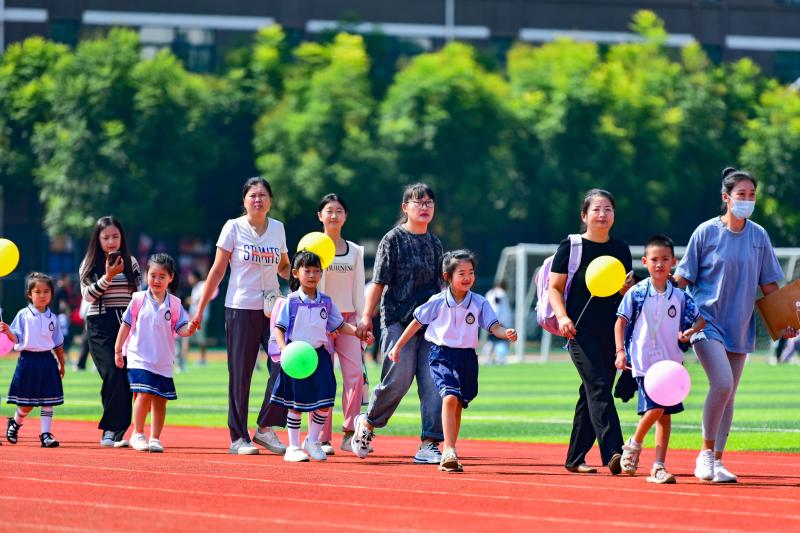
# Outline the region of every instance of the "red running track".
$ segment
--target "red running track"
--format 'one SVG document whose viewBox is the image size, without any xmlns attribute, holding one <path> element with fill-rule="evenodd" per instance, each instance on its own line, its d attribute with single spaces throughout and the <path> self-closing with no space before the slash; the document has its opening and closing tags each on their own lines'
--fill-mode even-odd
<svg viewBox="0 0 800 533">
<path fill-rule="evenodd" d="M 562 466 L 566 446 L 465 440 L 458 445 L 465 473 L 447 475 L 431 465 L 415 465 L 410 462 L 417 439 L 379 436 L 374 441 L 375 453 L 363 460 L 341 451 L 323 463 L 285 463 L 281 457 L 265 452 L 258 456 L 228 456 L 227 430 L 168 426 L 161 438 L 167 453 L 159 454 L 99 448 L 99 432 L 93 423 L 57 421 L 53 430 L 62 443 L 60 449 L 39 448 L 37 420 L 32 420 L 21 431 L 18 445 L 0 445 L 0 531 L 56 530 L 61 531 L 244 531 L 250 532 L 364 530 L 410 532 L 533 531 L 675 530 L 692 531 L 800 531 L 800 454 L 726 452 L 726 466 L 741 477 L 739 484 L 719 485 L 697 481 L 692 475 L 695 451 L 671 451 L 667 463 L 678 479 L 676 486 L 646 484 L 646 471 L 653 459 L 652 449 L 643 451 L 640 473 L 634 477 L 612 476 L 604 469 L 593 475 L 567 473 Z M 599 457 L 594 449 L 588 463 L 598 465 Z"/>
</svg>

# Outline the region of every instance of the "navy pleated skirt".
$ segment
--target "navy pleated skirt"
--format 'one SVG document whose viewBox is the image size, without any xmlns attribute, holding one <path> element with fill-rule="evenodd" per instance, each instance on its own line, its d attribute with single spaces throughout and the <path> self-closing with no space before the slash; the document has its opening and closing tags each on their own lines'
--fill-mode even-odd
<svg viewBox="0 0 800 533">
<path fill-rule="evenodd" d="M 6 401 L 7 403 L 28 406 L 49 406 L 60 405 L 64 403 L 62 380 L 59 374 L 58 363 L 54 355 L 51 351 L 42 352 L 22 351 L 19 357 Z"/>
</svg>

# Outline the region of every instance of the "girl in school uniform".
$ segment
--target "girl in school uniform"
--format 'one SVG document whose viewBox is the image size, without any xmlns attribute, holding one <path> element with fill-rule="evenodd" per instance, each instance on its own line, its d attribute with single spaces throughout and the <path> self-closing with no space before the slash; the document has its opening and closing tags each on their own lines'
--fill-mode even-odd
<svg viewBox="0 0 800 533">
<path fill-rule="evenodd" d="M 65 373 L 63 343 L 63 337 L 56 314 L 48 308 L 54 294 L 54 285 L 51 277 L 35 271 L 28 276 L 26 295 L 30 305 L 18 312 L 10 326 L 0 321 L 0 334 L 5 334 L 20 354 L 6 402 L 17 405 L 15 415 L 8 418 L 6 437 L 10 443 L 17 444 L 18 433 L 28 413 L 37 405 L 41 410 L 41 429 L 40 438 L 41 446 L 47 448 L 58 447 L 59 443 L 51 433 L 53 406 L 64 404 L 62 381 Z"/>
<path fill-rule="evenodd" d="M 439 469 L 448 472 L 460 472 L 464 469 L 458 459 L 455 446 L 460 427 L 462 410 L 478 395 L 478 357 L 475 350 L 478 345 L 479 329 L 484 328 L 497 338 L 513 341 L 518 340 L 515 329 L 506 329 L 497 319 L 494 311 L 486 299 L 470 291 L 475 279 L 475 257 L 469 250 L 458 250 L 444 255 L 442 266 L 442 277 L 449 284 L 447 289 L 433 296 L 424 304 L 416 308 L 413 319 L 387 355 L 391 361 L 398 362 L 404 346 L 423 326 L 428 326 L 424 336 L 430 343 L 429 361 L 431 376 L 442 398 L 442 422 L 444 434 L 444 447 Z"/>
<path fill-rule="evenodd" d="M 336 194 L 328 194 L 321 199 L 317 215 L 324 228 L 324 232 L 335 242 L 336 254 L 332 262 L 325 271 L 319 285 L 320 290 L 331 297 L 335 305 L 340 311 L 345 322 L 356 326 L 358 318 L 363 314 L 365 297 L 364 292 L 365 280 L 363 248 L 355 243 L 344 239 L 341 235 L 348 213 L 346 201 Z M 365 378 L 362 345 L 358 338 L 345 335 L 335 337 L 331 344 L 339 360 L 343 383 L 342 391 L 343 433 L 341 449 L 345 451 L 352 451 L 351 442 L 354 431 L 354 420 L 359 413 L 363 401 Z M 329 416 L 321 434 L 323 450 L 329 455 L 333 455 L 334 449 L 331 443 L 332 431 L 332 417 Z"/>
<path fill-rule="evenodd" d="M 175 262 L 169 255 L 160 253 L 150 257 L 147 266 L 147 280 L 148 290 L 135 293 L 122 318 L 123 323 L 118 334 L 115 346 L 115 360 L 117 367 L 124 368 L 127 357 L 128 378 L 131 391 L 134 395 L 133 420 L 134 430 L 130 440 L 131 447 L 139 451 L 164 452 L 160 437 L 165 420 L 167 401 L 177 399 L 173 376 L 173 366 L 175 359 L 175 334 L 185 338 L 192 335 L 196 329 L 195 325 L 190 323 L 179 299 L 171 293 L 177 289 L 178 280 Z M 151 415 L 151 430 L 149 442 L 144 435 L 144 424 L 149 411 Z"/>
<path fill-rule="evenodd" d="M 282 352 L 289 342 L 301 340 L 307 342 L 317 350 L 318 364 L 313 374 L 306 379 L 296 379 L 289 376 L 281 369 L 276 381 L 270 401 L 288 409 L 287 422 L 289 441 L 284 457 L 285 462 L 308 462 L 310 457 L 318 461 L 326 461 L 326 455 L 318 438 L 334 403 L 336 385 L 331 356 L 327 349 L 328 335 L 335 333 L 356 336 L 356 328 L 345 321 L 330 297 L 316 289 L 322 275 L 321 260 L 316 254 L 306 251 L 299 251 L 292 262 L 290 286 L 293 291 L 287 298 L 277 318 L 274 335 L 278 347 Z M 308 436 L 300 446 L 299 436 L 302 412 L 310 413 Z M 371 333 L 367 333 L 364 339 L 369 343 L 374 342 Z"/>
</svg>

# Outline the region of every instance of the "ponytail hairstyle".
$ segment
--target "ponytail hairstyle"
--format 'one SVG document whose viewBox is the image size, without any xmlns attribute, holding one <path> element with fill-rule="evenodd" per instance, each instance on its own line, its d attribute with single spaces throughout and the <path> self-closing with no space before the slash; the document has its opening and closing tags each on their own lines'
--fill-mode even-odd
<svg viewBox="0 0 800 533">
<path fill-rule="evenodd" d="M 147 263 L 147 272 L 152 265 L 157 265 L 163 268 L 172 276 L 172 280 L 168 286 L 168 291 L 174 295 L 179 287 L 179 276 L 177 273 L 177 269 L 175 260 L 167 254 L 163 253 L 157 253 L 150 256 Z"/>
<path fill-rule="evenodd" d="M 418 200 L 428 196 L 432 201 L 436 201 L 435 195 L 431 187 L 424 183 L 420 182 L 407 186 L 404 191 L 402 203 L 405 204 L 412 200 Z M 405 212 L 401 212 L 401 216 L 397 223 L 399 225 L 406 223 L 408 221 L 408 217 Z"/>
<path fill-rule="evenodd" d="M 88 244 L 87 251 L 82 263 L 79 274 L 80 284 L 87 285 L 92 283 L 105 273 L 106 254 L 102 250 L 99 239 L 100 233 L 107 228 L 113 226 L 117 228 L 120 233 L 120 244 L 119 251 L 121 252 L 124 265 L 124 273 L 132 292 L 138 289 L 133 271 L 131 256 L 122 225 L 114 216 L 105 216 L 98 219 L 94 227 Z"/>
<path fill-rule="evenodd" d="M 475 254 L 471 251 L 466 249 L 460 249 L 445 253 L 442 260 L 442 274 L 449 286 L 450 284 L 454 273 L 460 262 L 470 262 L 474 270 L 477 265 Z"/>
<path fill-rule="evenodd" d="M 581 214 L 586 215 L 593 199 L 599 196 L 607 199 L 611 204 L 613 209 L 617 209 L 613 195 L 609 191 L 597 188 L 593 188 L 587 192 L 584 198 L 581 209 Z M 583 233 L 587 230 L 587 226 L 585 222 L 581 221 L 579 233 Z"/>
<path fill-rule="evenodd" d="M 735 185 L 741 181 L 751 181 L 755 189 L 757 189 L 757 182 L 756 178 L 746 171 L 737 169 L 733 167 L 726 167 L 722 172 L 721 194 L 725 194 L 730 195 Z M 721 206 L 721 214 L 724 215 L 727 213 L 727 205 L 724 201 Z"/>
<path fill-rule="evenodd" d="M 297 252 L 293 258 L 292 263 L 289 281 L 289 286 L 292 291 L 297 291 L 300 287 L 300 280 L 294 275 L 294 271 L 298 270 L 302 267 L 316 267 L 322 270 L 322 267 L 320 257 L 314 253 L 304 249 Z"/>
</svg>

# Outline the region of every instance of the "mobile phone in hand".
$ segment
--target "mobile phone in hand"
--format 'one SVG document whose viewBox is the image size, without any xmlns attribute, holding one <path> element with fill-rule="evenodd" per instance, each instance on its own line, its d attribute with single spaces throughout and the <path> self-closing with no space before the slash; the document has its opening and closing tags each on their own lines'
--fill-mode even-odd
<svg viewBox="0 0 800 533">
<path fill-rule="evenodd" d="M 108 263 L 112 265 L 116 263 L 119 258 L 121 258 L 121 252 L 119 251 L 113 251 L 108 254 Z"/>
</svg>

